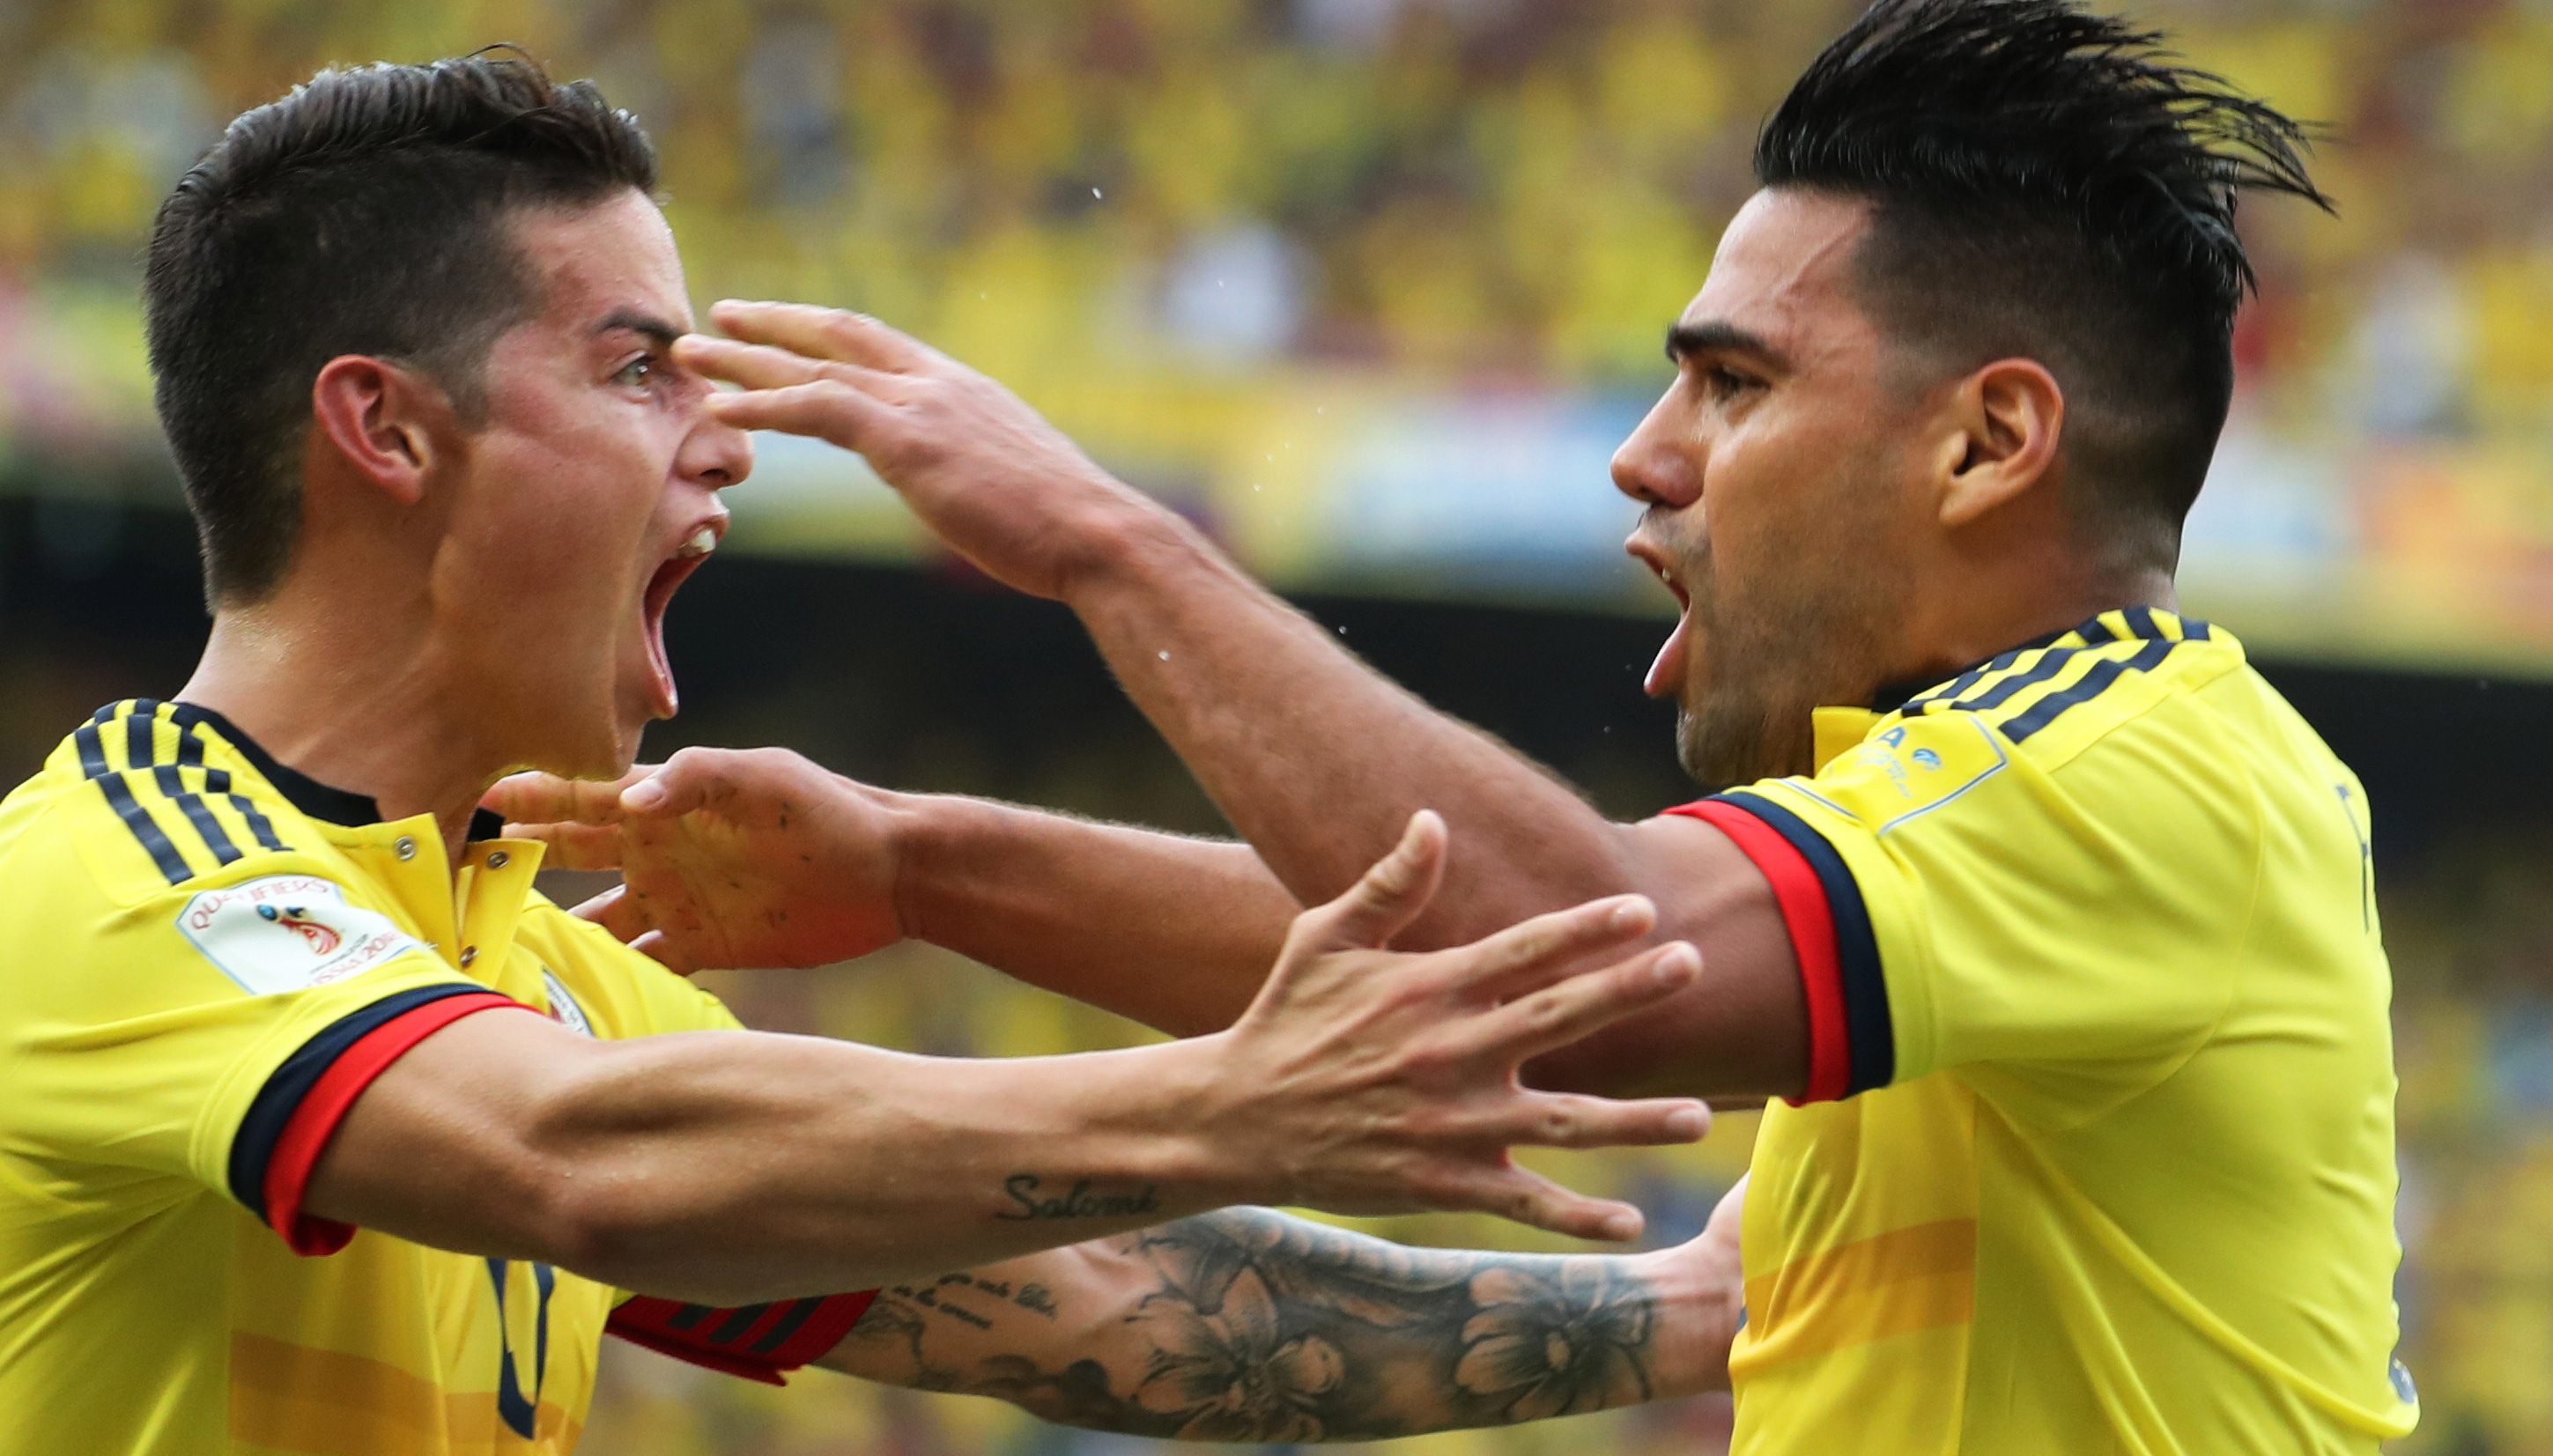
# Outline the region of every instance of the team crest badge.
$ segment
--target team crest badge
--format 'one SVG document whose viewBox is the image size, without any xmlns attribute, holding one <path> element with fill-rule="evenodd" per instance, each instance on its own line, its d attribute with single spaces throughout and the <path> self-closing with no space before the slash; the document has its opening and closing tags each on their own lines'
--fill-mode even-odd
<svg viewBox="0 0 2553 1456">
<path fill-rule="evenodd" d="M 328 984 L 370 971 L 419 945 L 383 914 L 347 903 L 341 887 L 333 881 L 309 875 L 272 875 L 192 896 L 178 918 L 178 928 L 191 944 L 229 977 L 252 994 L 277 994 Z"/>
</svg>

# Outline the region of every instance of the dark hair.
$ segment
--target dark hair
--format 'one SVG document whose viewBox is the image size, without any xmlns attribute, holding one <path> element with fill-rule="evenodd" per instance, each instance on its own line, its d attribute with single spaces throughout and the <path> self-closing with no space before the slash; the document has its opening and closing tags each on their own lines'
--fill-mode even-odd
<svg viewBox="0 0 2553 1456">
<path fill-rule="evenodd" d="M 330 358 L 353 353 L 395 361 L 427 373 L 471 421 L 485 409 L 482 373 L 493 341 L 536 305 L 538 280 L 505 235 L 511 209 L 592 204 L 623 189 L 652 190 L 657 175 L 652 148 L 631 117 L 611 109 L 590 82 L 555 83 L 527 57 L 486 53 L 429 63 L 322 71 L 281 99 L 243 114 L 176 185 L 158 213 L 146 275 L 146 311 L 157 405 L 199 528 L 210 605 L 253 601 L 273 590 L 290 560 L 300 515 L 300 464 L 315 375 Z"/>
<path fill-rule="evenodd" d="M 2064 0 L 1880 0 L 1813 62 L 1760 132 L 1754 158 L 1759 182 L 1869 199 L 1875 221 L 1855 259 L 1855 285 L 1894 345 L 1933 370 L 1961 373 L 2003 357 L 2031 357 L 2049 368 L 2066 393 L 2065 452 L 2072 503 L 2122 548 L 2169 564 L 2224 423 L 2233 391 L 2234 314 L 2257 281 L 2234 220 L 2240 191 L 2283 192 L 2331 207 L 2305 171 L 2307 129 L 2215 76 L 2175 64 L 2155 34 Z"/>
</svg>

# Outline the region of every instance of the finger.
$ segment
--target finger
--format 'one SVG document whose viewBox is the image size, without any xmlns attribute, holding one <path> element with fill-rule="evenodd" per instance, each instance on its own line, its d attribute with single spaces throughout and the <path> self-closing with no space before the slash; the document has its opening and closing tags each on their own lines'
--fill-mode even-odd
<svg viewBox="0 0 2553 1456">
<path fill-rule="evenodd" d="M 685 335 L 676 342 L 677 361 L 705 376 L 734 383 L 748 390 L 782 389 L 832 378 L 868 393 L 897 403 L 906 399 L 912 387 L 905 377 L 850 364 L 813 361 L 784 349 L 735 342 L 703 335 Z"/>
<path fill-rule="evenodd" d="M 734 754 L 694 748 L 680 751 L 667 763 L 621 790 L 620 807 L 628 817 L 658 820 L 674 818 L 732 798 L 738 790 L 735 776 L 730 770 Z"/>
<path fill-rule="evenodd" d="M 1643 895 L 1615 896 L 1535 917 L 1468 946 L 1436 953 L 1454 964 L 1456 982 L 1479 994 L 1502 999 L 1520 996 L 1563 979 L 1580 960 L 1636 940 L 1655 929 L 1655 907 Z"/>
<path fill-rule="evenodd" d="M 1697 1098 L 1618 1100 L 1581 1094 L 1527 1093 L 1507 1118 L 1488 1131 L 1510 1146 L 1536 1146 L 1583 1150 L 1617 1147 L 1678 1146 L 1700 1141 L 1710 1129 L 1710 1109 Z"/>
<path fill-rule="evenodd" d="M 769 429 L 821 439 L 856 451 L 889 419 L 891 406 L 837 379 L 829 378 L 780 389 L 712 393 L 706 403 L 722 422 L 742 430 Z"/>
<path fill-rule="evenodd" d="M 678 974 L 689 976 L 698 968 L 682 955 L 675 944 L 660 932 L 650 931 L 629 942 L 630 949 L 648 956 Z"/>
<path fill-rule="evenodd" d="M 690 333 L 677 339 L 673 350 L 676 363 L 699 374 L 751 389 L 773 389 L 801 384 L 829 376 L 829 362 L 808 359 L 804 355 L 764 345 L 752 344 Z"/>
<path fill-rule="evenodd" d="M 1576 1042 L 1605 1027 L 1626 1019 L 1677 994 L 1700 978 L 1701 957 L 1691 944 L 1677 941 L 1609 966 L 1585 971 L 1484 1013 L 1459 1035 L 1466 1050 L 1511 1065 Z"/>
<path fill-rule="evenodd" d="M 623 837 L 617 827 L 580 824 L 518 824 L 509 822 L 504 828 L 503 839 L 536 840 L 547 846 L 540 866 L 545 869 L 608 870 L 622 868 Z"/>
<path fill-rule="evenodd" d="M 944 357 L 923 343 L 870 317 L 847 311 L 797 303 L 722 300 L 711 308 L 713 320 L 731 337 L 747 342 L 774 345 L 811 357 L 840 361 L 895 373 L 918 373 Z"/>
<path fill-rule="evenodd" d="M 1315 953 L 1348 949 L 1381 947 L 1421 914 L 1441 879 L 1447 833 L 1442 819 L 1431 810 L 1421 810 L 1412 815 L 1396 846 L 1372 866 L 1345 894 L 1306 913 L 1300 923 L 1307 934 L 1305 949 Z"/>
<path fill-rule="evenodd" d="M 483 795 L 482 806 L 517 824 L 546 824 L 568 822 L 609 825 L 620 819 L 618 800 L 623 788 L 657 771 L 655 765 L 639 765 L 618 779 L 610 781 L 569 779 L 538 772 L 517 773 L 499 780 Z"/>
<path fill-rule="evenodd" d="M 1584 1195 L 1532 1171 L 1510 1164 L 1467 1176 L 1457 1184 L 1457 1195 L 1466 1201 L 1451 1206 L 1493 1213 L 1519 1223 L 1576 1238 L 1628 1243 L 1639 1238 L 1646 1224 L 1643 1214 L 1633 1204 Z"/>
</svg>

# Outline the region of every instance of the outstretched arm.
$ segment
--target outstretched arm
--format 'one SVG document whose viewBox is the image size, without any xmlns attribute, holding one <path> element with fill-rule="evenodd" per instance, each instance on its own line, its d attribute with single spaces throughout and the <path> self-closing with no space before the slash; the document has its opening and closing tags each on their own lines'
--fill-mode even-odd
<svg viewBox="0 0 2553 1456">
<path fill-rule="evenodd" d="M 1371 1440 L 1585 1412 L 1727 1387 L 1726 1359 L 1741 1300 L 1735 1232 L 1743 1191 L 1733 1190 L 1703 1236 L 1682 1247 L 1642 1256 L 1536 1256 L 1409 1248 L 1262 1209 L 1234 1209 L 885 1291 L 836 1349 L 818 1363 L 876 1381 L 1008 1400 L 1053 1422 L 1149 1436 L 1226 1442 Z"/>
<path fill-rule="evenodd" d="M 1700 1106 L 1530 1093 L 1516 1086 L 1516 1062 L 1670 996 L 1698 970 L 1690 946 L 1673 946 L 1594 973 L 1571 974 L 1570 964 L 1646 933 L 1652 912 L 1636 899 L 1602 902 L 1521 926 L 1471 948 L 1414 956 L 1375 951 L 1423 906 L 1442 855 L 1442 825 L 1425 815 L 1350 895 L 1301 915 L 1263 993 L 1233 1028 L 1210 1038 L 1077 1057 L 960 1062 L 758 1033 L 692 1033 L 596 1044 L 536 1016 L 503 1009 L 466 1017 L 427 1036 L 364 1088 L 320 1156 L 298 1206 L 313 1215 L 462 1252 L 555 1263 L 631 1289 L 711 1303 L 741 1303 L 881 1282 L 1050 1247 L 1228 1204 L 1285 1202 L 1356 1212 L 1431 1207 L 1489 1210 L 1586 1237 L 1634 1237 L 1638 1210 L 1575 1194 L 1512 1164 L 1510 1146 L 1690 1142 L 1707 1124 Z"/>
</svg>

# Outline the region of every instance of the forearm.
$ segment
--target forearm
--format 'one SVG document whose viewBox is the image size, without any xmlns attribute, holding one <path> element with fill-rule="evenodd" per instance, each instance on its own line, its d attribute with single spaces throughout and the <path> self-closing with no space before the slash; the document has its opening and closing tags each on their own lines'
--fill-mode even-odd
<svg viewBox="0 0 2553 1456">
<path fill-rule="evenodd" d="M 1447 717 L 1374 672 L 1314 623 L 1249 579 L 1186 526 L 1164 512 L 1129 524 L 1073 578 L 1066 596 L 1129 692 L 1281 882 L 1307 902 L 1324 898 L 1349 882 L 1417 808 L 1434 808 L 1448 820 L 1453 845 L 1444 886 L 1430 912 L 1401 942 L 1414 947 L 1460 942 L 1528 915 L 1602 894 L 1647 889 L 1619 831 L 1568 788 L 1486 733 Z"/>
<path fill-rule="evenodd" d="M 1634 1257 L 1545 1256 L 1412 1249 L 1260 1209 L 1235 1209 L 886 1291 L 824 1365 L 877 1381 L 1006 1399 L 1051 1421 L 1149 1436 L 1227 1441 L 1369 1440 L 1589 1411 L 1723 1387 L 1737 1295 L 1682 1252 Z"/>
<path fill-rule="evenodd" d="M 961 952 L 1030 982 L 1183 1037 L 1228 1027 L 1258 991 L 1300 906 L 1248 844 L 1171 836 L 1025 810 L 986 801 L 940 796 L 897 796 L 892 802 L 900 825 L 896 898 L 899 923 L 906 934 Z"/>
<path fill-rule="evenodd" d="M 1257 1196 L 1243 1185 L 1260 1179 L 1221 1144 L 1200 1134 L 1203 1041 L 1077 1057 L 965 1062 L 905 1056 L 841 1043 L 747 1033 L 694 1033 L 591 1045 L 576 1057 L 526 1039 L 554 1029 L 536 1018 L 492 1014 L 467 1021 L 475 1046 L 428 1038 L 369 1088 L 321 1161 L 308 1194 L 311 1212 L 435 1246 L 500 1257 L 537 1258 L 636 1291 L 734 1305 L 830 1288 L 858 1288 L 1056 1246 Z M 491 1069 L 513 1068 L 511 1084 L 496 1087 Z"/>
</svg>

